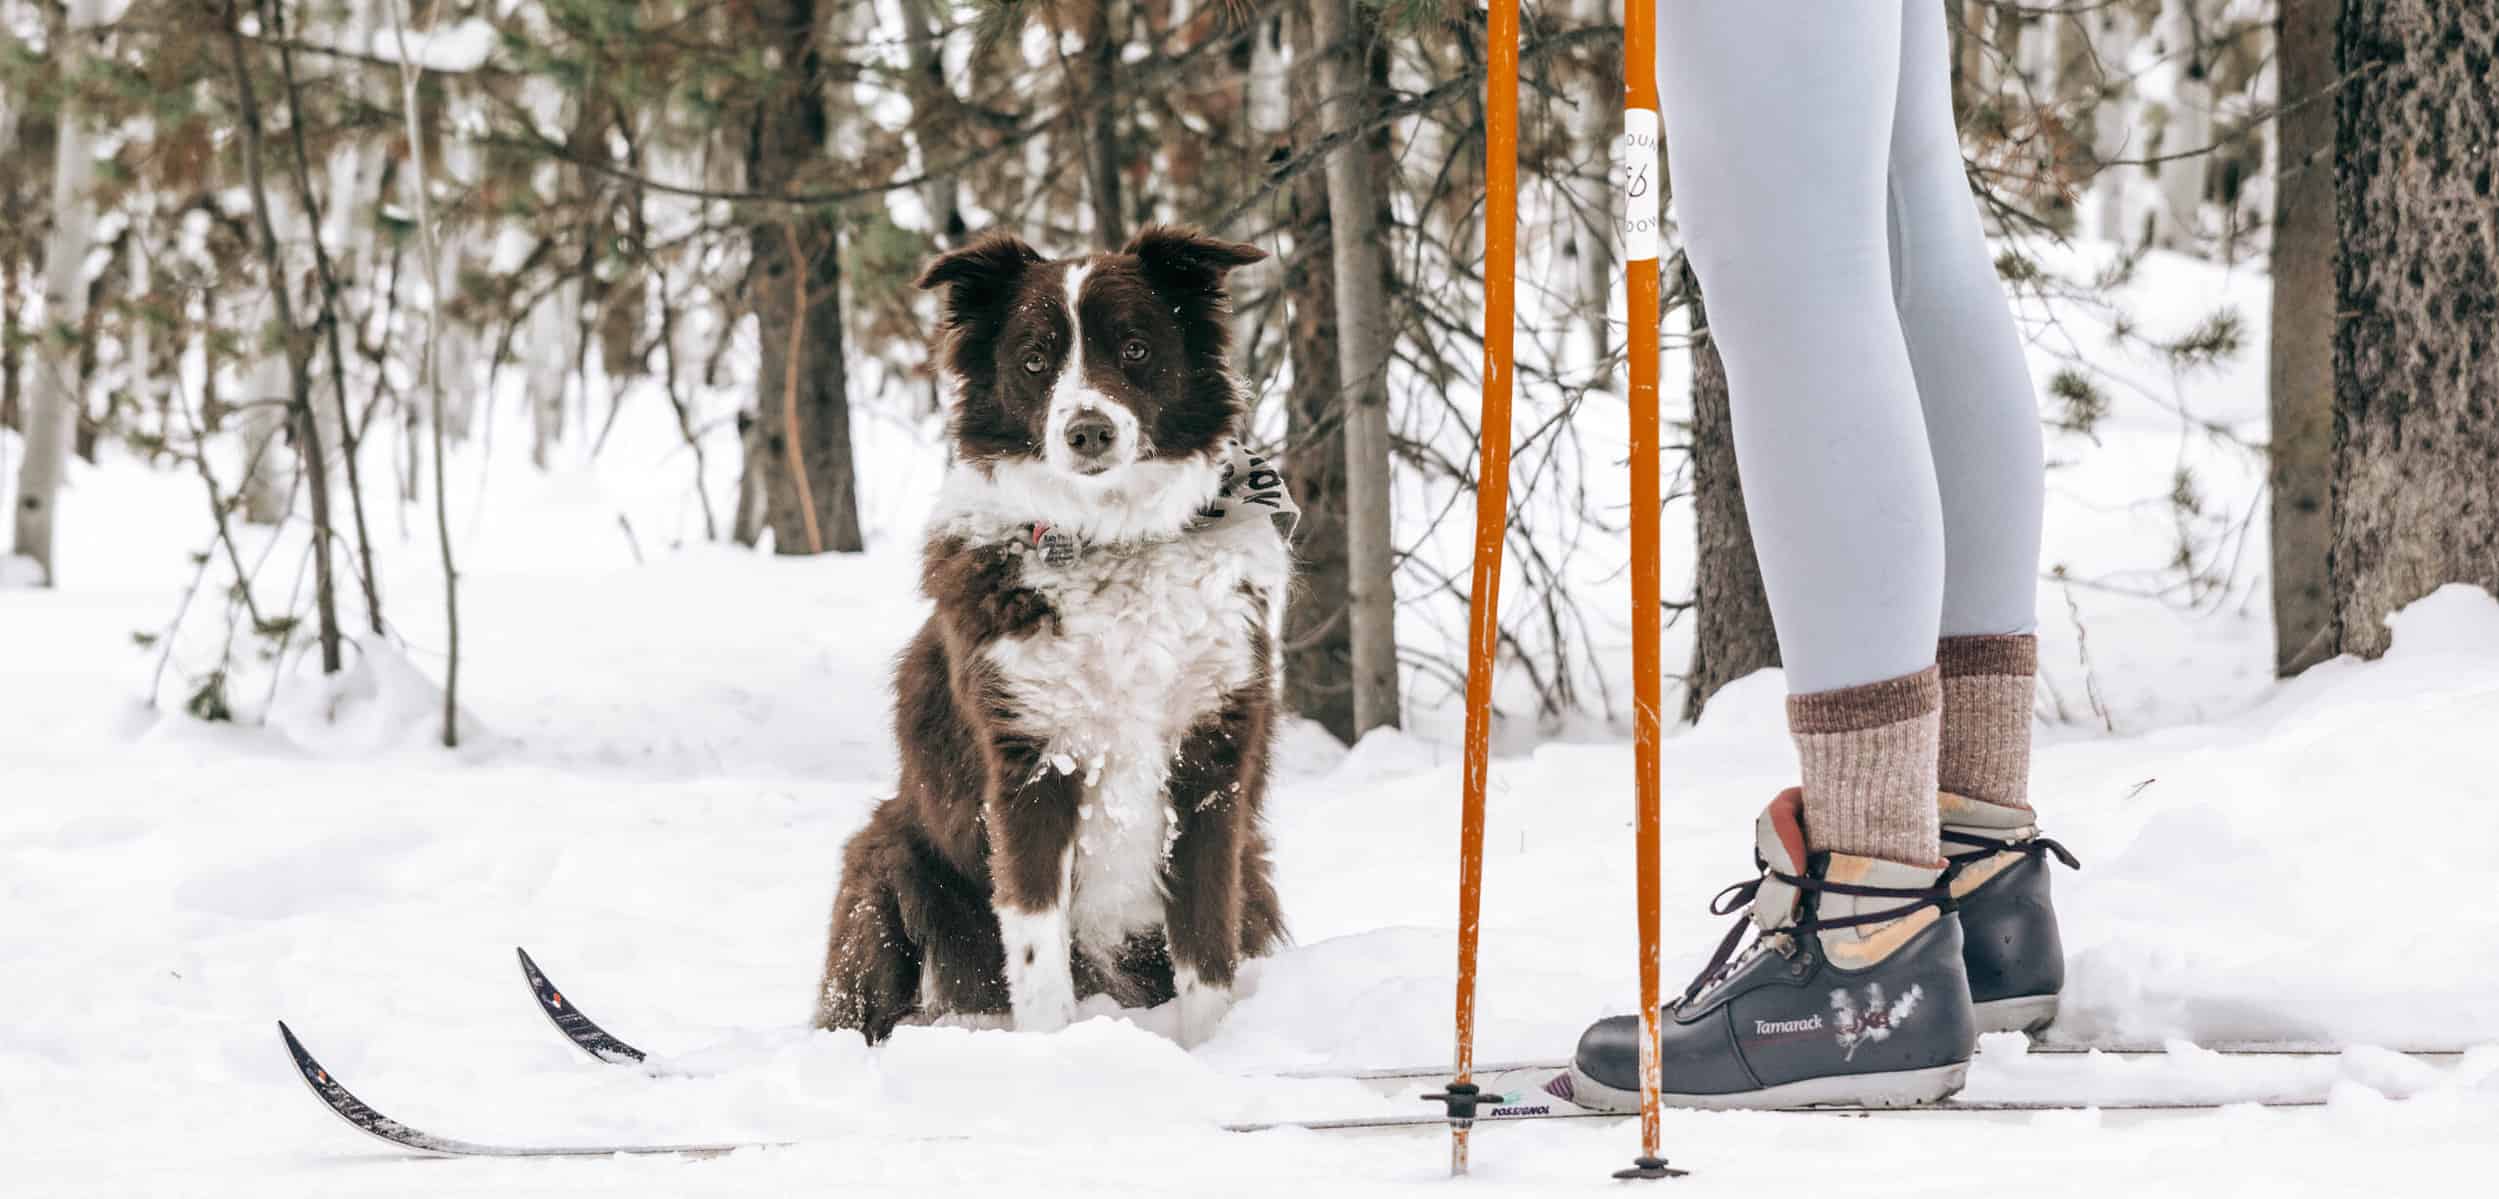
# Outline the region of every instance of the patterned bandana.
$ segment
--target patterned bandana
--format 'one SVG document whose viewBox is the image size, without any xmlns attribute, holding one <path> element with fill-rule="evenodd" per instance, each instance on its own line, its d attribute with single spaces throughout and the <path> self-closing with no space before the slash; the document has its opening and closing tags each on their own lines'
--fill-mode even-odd
<svg viewBox="0 0 2499 1199">
<path fill-rule="evenodd" d="M 1267 519 L 1289 541 L 1302 513 L 1280 472 L 1268 456 L 1252 453 L 1236 441 L 1230 446 L 1218 492 L 1187 526 L 1183 533 L 1200 532 L 1242 520 Z M 1071 564 L 1091 548 L 1120 552 L 1121 546 L 1087 543 L 1070 530 L 1036 522 L 1020 528 L 1027 542 L 1038 549 L 1044 562 L 1057 567 Z M 1140 547 L 1167 539 L 1147 539 L 1136 544 Z"/>
</svg>

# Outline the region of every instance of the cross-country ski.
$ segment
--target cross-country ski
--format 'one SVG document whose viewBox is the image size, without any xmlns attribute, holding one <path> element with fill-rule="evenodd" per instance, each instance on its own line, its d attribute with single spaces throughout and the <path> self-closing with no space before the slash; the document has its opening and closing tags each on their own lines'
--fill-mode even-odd
<svg viewBox="0 0 2499 1199">
<path fill-rule="evenodd" d="M 0 0 L 0 1197 L 1334 1199 L 1669 1194 L 1817 1199 L 2400 1199 L 2480 1193 L 2499 1172 L 2499 129 L 2496 0 L 633 0 Z"/>
<path fill-rule="evenodd" d="M 309 1053 L 291 1029 L 280 1023 L 280 1037 L 303 1082 L 319 1102 L 353 1129 L 404 1149 L 443 1156 L 488 1157 L 535 1157 L 633 1155 L 713 1157 L 743 1149 L 785 1148 L 794 1143 L 786 1140 L 686 1144 L 621 1142 L 530 1146 L 470 1141 L 425 1132 L 379 1112 L 352 1093 Z M 1878 1107 L 1847 1105 L 1768 1109 L 1786 1115 L 1841 1116 L 1952 1115 L 2001 1117 L 2064 1111 L 2086 1111 L 2148 1115 L 2187 1115 L 2230 1108 L 2311 1108 L 2325 1105 L 2324 1094 L 2277 1090 L 2268 1094 L 2202 1098 L 2176 1096 L 2119 1098 L 2082 1102 L 2030 1099 L 1955 1098 L 1916 1106 Z M 1480 1124 L 1621 1119 L 1632 1113 L 1584 1108 L 1556 1095 L 1554 1082 L 1567 1064 L 1502 1066 L 1477 1075 L 1486 1103 L 1472 1122 Z M 1366 1132 L 1445 1128 L 1451 1123 L 1446 1115 L 1329 1115 L 1222 1122 L 1214 1126 L 1224 1132 Z M 1418 1070 L 1383 1070 L 1292 1077 L 1360 1082 L 1390 1098 L 1419 1099 L 1429 1073 Z"/>
<path fill-rule="evenodd" d="M 2078 1043 L 2051 1040 L 1999 1045 L 2005 1051 L 2038 1056 L 2083 1055 L 2142 1057 L 2168 1054 L 2290 1059 L 2340 1056 L 2356 1048 L 2313 1041 L 2227 1041 L 2200 1043 L 2178 1040 L 2163 1044 L 2132 1042 Z M 620 1039 L 590 1018 L 543 970 L 524 947 L 514 950 L 525 982 L 541 1010 L 558 1032 L 593 1059 L 607 1064 L 648 1066 L 648 1053 Z M 1271 1072 L 1277 1077 L 1301 1079 L 1344 1079 L 1376 1086 L 1441 1080 L 1450 1072 L 1445 1064 L 1380 1067 L 1373 1066 L 1339 1070 L 1285 1069 Z M 1566 1059 L 1477 1066 L 1481 1075 L 1542 1075 L 1537 1087 L 1571 1065 Z M 2462 1058 L 2467 1048 L 2359 1046 L 2364 1052 L 2384 1052 L 2425 1062 Z"/>
<path fill-rule="evenodd" d="M 371 1108 L 335 1080 L 310 1054 L 283 1021 L 278 1027 L 283 1042 L 304 1084 L 323 1105 L 356 1130 L 402 1148 L 430 1154 L 479 1157 L 527 1157 L 637 1155 L 715 1156 L 748 1146 L 725 1144 L 578 1146 L 521 1146 L 486 1144 L 438 1136 L 412 1128 Z"/>
</svg>

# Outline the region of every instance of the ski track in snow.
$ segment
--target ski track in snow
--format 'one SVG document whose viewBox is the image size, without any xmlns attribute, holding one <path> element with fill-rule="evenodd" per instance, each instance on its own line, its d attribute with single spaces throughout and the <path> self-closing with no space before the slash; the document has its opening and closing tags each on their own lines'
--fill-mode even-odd
<svg viewBox="0 0 2499 1199">
<path fill-rule="evenodd" d="M 429 531 L 386 549 L 385 599 L 408 648 L 355 647 L 347 677 L 325 688 L 299 665 L 264 727 L 207 726 L 136 703 L 153 661 L 129 635 L 163 626 L 198 533 L 197 481 L 116 461 L 75 472 L 64 523 L 66 591 L 0 590 L 0 1191 L 12 1195 L 952 1194 L 995 1186 L 1034 1196 L 1422 1192 L 1444 1178 L 1440 1134 L 1221 1134 L 1219 1122 L 1412 1111 L 1353 1084 L 1244 1074 L 1435 1061 L 1449 1054 L 1457 755 L 1446 709 L 1344 751 L 1307 725 L 1285 731 L 1270 810 L 1294 947 L 1246 972 L 1239 1006 L 1195 1054 L 1169 1043 L 1172 1013 L 1084 1008 L 1084 1021 L 1056 1036 L 912 1028 L 872 1053 L 854 1037 L 804 1031 L 841 844 L 891 779 L 885 673 L 917 619 L 911 537 L 889 536 L 863 559 L 802 562 L 666 543 L 688 520 L 664 422 L 625 419 L 596 474 L 493 466 L 492 519 L 464 521 L 467 749 L 434 749 L 441 639 Z M 2108 719 L 2042 726 L 2034 791 L 2049 829 L 2085 861 L 2056 877 L 2072 972 L 2062 1035 L 2486 1046 L 2435 1068 L 2364 1049 L 2336 1058 L 2230 1067 L 2194 1052 L 2130 1061 L 2024 1058 L 1993 1041 L 1972 1090 L 1998 1099 L 2203 1093 L 2218 1084 L 2331 1092 L 2328 1108 L 2142 1120 L 2068 1112 L 1986 1122 L 1670 1113 L 1664 1127 L 1681 1194 L 1752 1194 L 1801 1182 L 1857 1195 L 2022 1194 L 2423 1194 L 2499 1168 L 2499 906 L 2490 901 L 2499 812 L 2499 601 L 2453 588 L 2408 610 L 2382 663 L 2335 662 L 2273 686 L 2260 579 L 2194 615 L 2100 590 L 2074 593 Z M 1479 1060 L 1563 1057 L 1586 1023 L 1634 1002 L 1628 741 L 1599 726 L 1555 739 L 1510 729 L 1491 779 Z M 1775 673 L 1740 682 L 1665 745 L 1667 983 L 1680 984 L 1721 930 L 1707 897 L 1746 870 L 1749 820 L 1791 770 Z M 2193 456 L 2215 508 L 2247 506 L 2255 467 L 2180 445 L 2173 425 L 2116 420 L 2053 486 L 2049 556 L 2086 574 L 2158 556 L 2166 515 L 2085 506 L 2072 495 L 2158 493 L 2181 455 Z M 325 1116 L 301 1091 L 273 1030 L 283 1016 L 362 1098 L 433 1133 L 489 1141 L 804 1140 L 720 1159 L 428 1162 L 400 1159 Z M 1604 1193 L 1637 1144 L 1632 1124 L 1569 1123 L 1479 1130 L 1471 1194 Z M 511 966 L 523 943 L 605 1026 L 655 1053 L 659 1077 L 587 1062 L 545 1026 Z M 2078 629 L 2054 587 L 2041 596 L 2048 683 L 2071 706 L 2085 696 Z M 2197 412 L 2261 432 L 2261 354 L 2198 386 Z M 2143 288 L 2230 296 L 2259 318 L 2262 280 L 2155 258 Z M 882 495 L 926 483 L 929 458 L 870 421 L 860 435 Z M 649 563 L 635 566 L 615 518 L 629 509 Z"/>
</svg>

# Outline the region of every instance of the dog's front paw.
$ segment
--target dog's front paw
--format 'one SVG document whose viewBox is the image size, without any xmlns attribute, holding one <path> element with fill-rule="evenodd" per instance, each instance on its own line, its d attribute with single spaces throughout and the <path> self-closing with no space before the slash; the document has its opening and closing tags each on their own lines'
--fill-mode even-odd
<svg viewBox="0 0 2499 1199">
<path fill-rule="evenodd" d="M 1210 1039 L 1232 1006 L 1234 995 L 1230 985 L 1204 981 L 1192 970 L 1182 966 L 1174 971 L 1177 1021 L 1177 1042 L 1185 1048 L 1193 1049 Z"/>
<path fill-rule="evenodd" d="M 1044 1033 L 1056 1032 L 1069 1026 L 1075 1019 L 1077 1004 L 1072 985 L 1045 984 L 1030 988 L 1030 993 L 1017 993 L 1012 996 L 1013 1023 L 1016 1031 Z"/>
<path fill-rule="evenodd" d="M 1077 1002 L 1073 980 L 1066 908 L 1054 907 L 1033 914 L 1006 908 L 998 909 L 1006 965 L 1006 978 L 1014 1027 L 1021 1032 L 1054 1032 L 1073 1023 Z"/>
</svg>

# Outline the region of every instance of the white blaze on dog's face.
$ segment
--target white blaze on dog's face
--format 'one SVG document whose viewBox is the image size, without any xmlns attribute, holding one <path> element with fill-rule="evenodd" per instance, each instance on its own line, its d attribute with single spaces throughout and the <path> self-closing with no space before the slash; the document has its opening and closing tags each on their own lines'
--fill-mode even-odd
<svg viewBox="0 0 2499 1199">
<path fill-rule="evenodd" d="M 1170 508 L 1184 521 L 1197 502 L 1160 504 L 1158 493 L 1216 478 L 1215 452 L 1240 434 L 1245 405 L 1228 361 L 1226 272 L 1265 256 L 1256 248 L 1165 228 L 1149 228 L 1119 253 L 1048 262 L 1017 238 L 991 234 L 930 264 L 920 286 L 945 288 L 949 336 L 944 362 L 954 381 L 952 423 L 958 458 L 1004 486 L 1098 505 Z"/>
<path fill-rule="evenodd" d="M 1150 325 L 1153 308 L 1127 313 L 1107 299 L 1097 298 L 1094 322 L 1085 321 L 1084 286 L 1093 268 L 1083 263 L 1066 265 L 1062 321 L 1075 332 L 1065 338 L 1049 393 L 1042 440 L 1043 461 L 1064 474 L 1086 478 L 1105 476 L 1133 464 L 1149 446 L 1132 406 L 1137 390 L 1126 386 L 1126 369 L 1150 362 L 1154 351 L 1141 326 Z M 1115 342 L 1118 365 L 1094 379 L 1094 370 L 1110 366 L 1098 352 L 1088 359 L 1088 343 Z M 1039 338 L 1026 352 L 1024 368 L 1049 362 L 1045 347 L 1059 345 L 1057 338 Z"/>
</svg>

